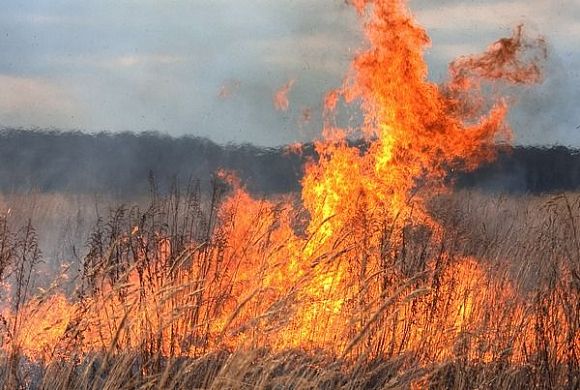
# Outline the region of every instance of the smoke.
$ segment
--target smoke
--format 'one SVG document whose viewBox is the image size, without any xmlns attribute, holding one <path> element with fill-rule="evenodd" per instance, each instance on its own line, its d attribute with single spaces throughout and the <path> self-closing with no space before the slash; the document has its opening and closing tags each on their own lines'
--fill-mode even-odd
<svg viewBox="0 0 580 390">
<path fill-rule="evenodd" d="M 580 131 L 577 127 L 580 123 L 580 113 L 577 109 L 580 98 L 580 91 L 576 77 L 571 70 L 580 67 L 580 62 L 571 62 L 572 66 L 565 63 L 565 59 L 552 52 L 546 67 L 546 77 L 543 83 L 533 91 L 520 91 L 517 102 L 518 110 L 512 115 L 511 120 L 519 136 L 516 140 L 519 144 L 540 146 L 561 145 L 568 145 L 576 148 L 580 143 Z"/>
<path fill-rule="evenodd" d="M 301 145 L 300 153 L 291 153 L 288 148 L 264 148 L 245 144 L 239 145 L 233 144 L 221 145 L 204 138 L 188 137 L 175 138 L 155 133 L 136 134 L 130 133 L 102 133 L 93 135 L 77 132 L 2 130 L 0 134 L 0 193 L 7 195 L 37 193 L 60 194 L 65 193 L 82 196 L 105 196 L 130 203 L 150 194 L 150 179 L 152 175 L 160 192 L 168 192 L 175 183 L 184 187 L 192 180 L 199 180 L 207 187 L 216 171 L 221 168 L 236 172 L 243 184 L 256 196 L 298 192 L 305 162 L 315 158 L 312 144 Z M 580 172 L 580 163 L 576 150 L 562 147 L 546 148 L 528 147 L 501 150 L 497 161 L 487 165 L 474 172 L 462 175 L 459 181 L 461 186 L 500 191 L 527 191 L 535 193 L 578 189 L 580 185 L 576 172 Z M 365 148 L 364 142 L 358 147 Z"/>
<path fill-rule="evenodd" d="M 466 54 L 480 52 L 487 43 L 495 40 L 520 24 L 524 24 L 528 36 L 544 36 L 549 57 L 545 63 L 543 83 L 530 90 L 510 91 L 514 104 L 509 116 L 510 122 L 515 134 L 514 143 L 521 145 L 568 145 L 576 148 L 580 143 L 580 133 L 575 129 L 580 123 L 580 113 L 575 108 L 580 98 L 579 93 L 580 78 L 577 70 L 580 66 L 580 61 L 575 38 L 578 34 L 580 25 L 577 21 L 580 14 L 580 3 L 574 1 L 546 2 L 541 0 L 519 1 L 512 2 L 475 0 L 468 2 L 456 0 L 433 1 L 411 0 L 418 19 L 427 29 L 434 42 L 427 56 L 431 66 L 431 77 L 440 82 L 447 77 L 447 64 L 457 57 Z"/>
<path fill-rule="evenodd" d="M 13 127 L 50 127 L 91 131 L 134 131 L 155 130 L 175 135 L 193 135 L 207 137 L 218 142 L 251 143 L 270 146 L 309 140 L 319 133 L 321 119 L 321 101 L 324 91 L 339 84 L 350 59 L 350 47 L 358 46 L 357 28 L 351 10 L 342 2 L 285 1 L 281 2 L 177 1 L 166 4 L 148 1 L 118 4 L 99 0 L 88 1 L 77 7 L 62 1 L 33 5 L 20 4 L 10 0 L 0 18 L 6 34 L 0 34 L 0 75 L 17 75 L 24 78 L 41 77 L 51 83 L 64 86 L 76 109 L 51 121 L 41 115 L 20 115 L 9 121 L 0 108 L 0 124 Z M 295 108 L 280 116 L 272 106 L 272 94 L 293 75 L 300 75 L 289 104 Z M 237 80 L 240 86 L 226 102 L 217 95 L 227 80 Z M 55 99 L 38 99 L 38 104 L 28 106 L 42 113 L 50 112 Z M 312 119 L 307 125 L 299 126 L 302 107 L 312 107 Z"/>
<path fill-rule="evenodd" d="M 168 193 L 176 184 L 183 192 L 192 181 L 199 183 L 204 191 L 210 188 L 213 175 L 220 167 L 235 172 L 250 191 L 258 197 L 299 191 L 305 163 L 315 157 L 312 144 L 301 145 L 300 153 L 289 152 L 288 148 L 264 148 L 248 145 L 220 145 L 206 139 L 190 137 L 175 138 L 153 133 L 139 135 L 130 133 L 89 135 L 83 133 L 5 130 L 0 133 L 0 214 L 8 213 L 16 231 L 26 221 L 30 219 L 38 234 L 41 251 L 45 261 L 38 272 L 53 276 L 64 266 L 77 263 L 86 251 L 87 239 L 99 216 L 107 217 L 111 209 L 121 204 L 145 206 L 151 190 L 149 177 L 153 176 L 156 188 L 161 193 Z M 518 148 L 500 151 L 497 161 L 482 167 L 475 171 L 454 177 L 458 187 L 497 193 L 538 193 L 576 190 L 580 188 L 580 161 L 576 151 L 561 147 L 548 149 L 536 148 Z M 364 149 L 364 142 L 357 146 Z"/>
<path fill-rule="evenodd" d="M 338 86 L 362 37 L 352 9 L 342 0 L 316 1 L 237 2 L 225 1 L 176 1 L 166 4 L 151 1 L 118 3 L 93 0 L 74 7 L 62 0 L 29 4 L 9 0 L 4 6 L 0 19 L 5 33 L 0 34 L 0 77 L 42 80 L 61 89 L 54 99 L 37 99 L 24 111 L 8 113 L 0 108 L 0 123 L 5 126 L 120 131 L 156 130 L 177 136 L 187 134 L 207 137 L 218 142 L 249 142 L 260 145 L 276 145 L 310 140 L 319 135 L 322 121 L 322 101 L 324 92 Z M 580 115 L 572 107 L 578 96 L 578 55 L 576 46 L 580 8 L 575 1 L 548 2 L 535 0 L 525 2 L 477 1 L 468 2 L 452 0 L 438 1 L 412 0 L 413 9 L 434 40 L 428 59 L 436 82 L 445 77 L 447 63 L 460 54 L 480 51 L 488 43 L 520 23 L 533 24 L 555 45 L 550 57 L 560 57 L 561 74 L 552 82 L 549 75 L 541 96 L 523 96 L 521 109 L 511 117 L 524 128 L 518 131 L 522 143 L 580 143 L 573 130 L 580 122 Z M 291 95 L 290 111 L 281 115 L 272 108 L 271 98 L 276 89 L 292 77 L 298 78 Z M 239 80 L 240 87 L 232 97 L 225 101 L 217 95 L 227 80 Z M 305 107 L 312 111 L 307 124 L 300 120 Z M 536 107 L 539 98 L 546 109 L 539 112 Z M 5 92 L 5 99 L 13 100 L 14 94 Z M 50 109 L 60 101 L 65 108 Z M 546 125 L 551 130 L 543 131 L 540 125 Z"/>
<path fill-rule="evenodd" d="M 37 191 L 50 193 L 61 192 L 86 194 L 105 193 L 123 199 L 133 200 L 150 192 L 150 177 L 153 176 L 159 191 L 168 191 L 175 182 L 184 186 L 191 180 L 198 179 L 207 184 L 217 170 L 222 168 L 238 172 L 245 185 L 256 194 L 265 193 L 269 194 L 296 191 L 301 171 L 300 156 L 284 154 L 283 148 L 262 148 L 246 144 L 238 145 L 234 144 L 220 145 L 204 138 L 194 137 L 175 138 L 155 133 L 101 133 L 93 135 L 76 132 L 5 130 L 0 133 L 0 191 L 5 193 Z"/>
</svg>

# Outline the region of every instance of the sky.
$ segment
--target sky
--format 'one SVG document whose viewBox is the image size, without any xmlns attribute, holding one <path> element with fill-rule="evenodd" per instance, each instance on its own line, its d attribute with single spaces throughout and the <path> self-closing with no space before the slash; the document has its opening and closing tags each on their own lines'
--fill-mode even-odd
<svg viewBox="0 0 580 390">
<path fill-rule="evenodd" d="M 217 142 L 251 143 L 270 146 L 310 140 L 320 134 L 321 103 L 326 91 L 340 86 L 351 59 L 364 43 L 355 11 L 341 0 L 3 0 L 0 15 L 0 127 L 45 128 L 88 131 L 157 131 L 175 136 L 187 135 L 208 137 Z M 417 19 L 427 30 L 433 42 L 426 54 L 432 81 L 445 81 L 447 64 L 458 56 L 481 52 L 492 42 L 511 33 L 514 27 L 523 22 L 530 36 L 543 35 L 548 41 L 550 58 L 546 66 L 546 79 L 541 86 L 518 90 L 510 120 L 516 134 L 516 142 L 523 144 L 559 144 L 580 146 L 580 94 L 580 0 L 520 0 L 508 1 L 411 0 L 408 4 Z M 291 80 L 295 80 L 288 94 L 289 111 L 277 111 L 273 104 L 274 93 Z"/>
</svg>

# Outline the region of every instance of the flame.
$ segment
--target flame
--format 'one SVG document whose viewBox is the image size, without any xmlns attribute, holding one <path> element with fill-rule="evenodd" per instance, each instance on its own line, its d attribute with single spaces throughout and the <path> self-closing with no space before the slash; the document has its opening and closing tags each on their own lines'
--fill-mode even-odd
<svg viewBox="0 0 580 390">
<path fill-rule="evenodd" d="M 223 84 L 219 90 L 218 95 L 219 99 L 226 100 L 231 97 L 239 90 L 241 86 L 241 82 L 238 80 L 228 80 Z"/>
<path fill-rule="evenodd" d="M 481 95 L 481 86 L 488 78 L 513 83 L 533 83 L 542 79 L 538 62 L 546 54 L 543 40 L 526 43 L 520 27 L 512 38 L 499 41 L 481 56 L 464 57 L 450 65 L 451 82 L 440 86 L 429 81 L 423 54 L 430 41 L 426 31 L 417 25 L 402 0 L 357 0 L 352 2 L 361 16 L 369 46 L 356 56 L 342 87 L 325 96 L 326 124 L 323 138 L 316 143 L 318 160 L 307 165 L 299 207 L 293 198 L 253 199 L 233 175 L 221 171 L 219 177 L 234 188 L 218 209 L 218 224 L 210 239 L 201 243 L 192 242 L 178 255 L 170 236 L 142 237 L 140 228 L 132 228 L 121 241 L 129 243 L 134 256 L 125 271 L 111 281 L 106 267 L 93 271 L 100 276 L 81 301 L 73 303 L 59 296 L 45 302 L 31 301 L 19 315 L 26 318 L 26 325 L 4 345 L 20 349 L 28 357 L 41 359 L 67 341 L 82 353 L 119 348 L 155 351 L 167 356 L 195 356 L 217 349 L 265 346 L 277 351 L 289 348 L 322 349 L 343 356 L 395 356 L 412 352 L 425 364 L 461 357 L 487 362 L 508 356 L 516 363 L 540 348 L 535 335 L 540 324 L 569 323 L 565 309 L 551 304 L 548 318 L 533 314 L 533 307 L 557 298 L 557 290 L 534 303 L 519 294 L 509 279 L 492 275 L 478 259 L 449 254 L 441 248 L 445 229 L 429 215 L 426 204 L 434 195 L 448 190 L 446 179 L 451 170 L 470 170 L 494 157 L 494 145 L 511 139 L 511 133 L 505 121 L 508 107 L 505 99 Z M 349 139 L 353 132 L 329 125 L 341 99 L 347 105 L 358 104 L 364 118 L 361 130 L 365 144 L 353 146 Z M 410 259 L 401 255 L 402 248 L 429 241 L 440 250 Z M 288 109 L 287 95 L 294 82 L 290 81 L 275 95 L 274 104 L 280 110 Z M 555 354 L 565 356 L 570 334 L 554 335 Z M 540 54 L 531 58 L 523 55 L 527 49 L 537 49 Z M 7 311 L 3 315 L 10 324 L 15 316 Z M 299 219 L 303 207 L 308 217 Z M 577 339 L 571 350 L 580 350 Z"/>
<path fill-rule="evenodd" d="M 293 86 L 294 86 L 295 80 L 291 79 L 286 83 L 278 90 L 276 92 L 273 98 L 273 103 L 275 108 L 279 111 L 287 111 L 289 108 L 289 102 L 288 95 Z"/>
<path fill-rule="evenodd" d="M 73 306 L 63 294 L 56 294 L 44 299 L 34 299 L 28 302 L 26 305 L 18 314 L 20 318 L 18 326 L 12 329 L 8 328 L 8 340 L 5 339 L 4 348 L 15 348 L 23 353 L 24 356 L 31 359 L 48 360 L 55 357 L 61 357 L 56 349 L 56 347 L 64 334 L 70 321 L 71 321 L 73 312 Z M 2 316 L 6 324 L 14 324 L 17 319 L 10 310 L 4 309 Z"/>
</svg>

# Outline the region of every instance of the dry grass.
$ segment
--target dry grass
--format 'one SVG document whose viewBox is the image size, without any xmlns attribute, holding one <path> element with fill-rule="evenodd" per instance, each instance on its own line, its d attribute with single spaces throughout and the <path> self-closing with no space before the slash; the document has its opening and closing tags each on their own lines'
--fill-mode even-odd
<svg viewBox="0 0 580 390">
<path fill-rule="evenodd" d="M 430 206 L 432 215 L 446 228 L 438 239 L 423 226 L 409 226 L 400 232 L 401 237 L 373 250 L 384 251 L 379 279 L 384 288 L 377 302 L 367 302 L 369 289 L 375 288 L 372 274 L 357 286 L 356 301 L 349 306 L 353 334 L 333 336 L 332 319 L 319 317 L 315 330 L 327 334 L 321 345 L 332 341 L 334 348 L 276 348 L 275 336 L 282 335 L 301 303 L 294 287 L 261 306 L 272 292 L 258 289 L 239 294 L 240 269 L 247 259 L 276 257 L 281 243 L 263 239 L 277 230 L 276 210 L 261 208 L 243 240 L 237 242 L 223 226 L 236 222 L 236 214 L 217 215 L 226 189 L 217 184 L 212 193 L 205 196 L 193 185 L 185 195 L 176 191 L 164 199 L 156 196 L 148 207 L 115 208 L 108 219 L 101 219 L 90 236 L 78 290 L 79 303 L 67 321 L 65 334 L 39 359 L 30 358 L 20 344 L 11 342 L 27 318 L 21 306 L 33 298 L 31 274 L 39 257 L 33 256 L 36 239 L 30 226 L 13 234 L 5 227 L 1 240 L 0 276 L 21 288 L 10 292 L 15 317 L 5 318 L 0 382 L 4 388 L 80 389 L 195 388 L 318 388 L 322 389 L 391 388 L 475 389 L 552 388 L 579 388 L 580 378 L 580 197 L 576 194 L 536 197 L 500 197 L 465 191 L 435 199 Z M 461 285 L 464 274 L 456 274 L 457 259 L 475 257 L 490 291 L 469 291 L 478 320 L 463 325 L 450 347 L 443 328 L 453 314 L 451 293 L 445 294 L 450 285 Z M 313 273 L 338 261 L 349 261 L 355 252 L 341 249 L 319 258 L 312 266 Z M 216 334 L 214 323 L 225 320 L 227 324 Z M 419 336 L 420 349 L 413 340 Z"/>
</svg>

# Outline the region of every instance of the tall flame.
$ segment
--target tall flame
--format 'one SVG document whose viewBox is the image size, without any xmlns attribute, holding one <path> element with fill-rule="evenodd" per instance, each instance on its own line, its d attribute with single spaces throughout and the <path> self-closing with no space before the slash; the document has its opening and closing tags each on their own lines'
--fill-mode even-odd
<svg viewBox="0 0 580 390">
<path fill-rule="evenodd" d="M 345 356 L 359 352 L 377 356 L 416 352 L 424 362 L 443 361 L 470 343 L 479 344 L 483 360 L 492 360 L 506 351 L 506 344 L 519 360 L 530 347 L 525 336 L 534 334 L 534 327 L 526 322 L 528 304 L 508 280 L 489 276 L 472 257 L 456 259 L 439 245 L 424 246 L 411 263 L 400 254 L 411 245 L 440 240 L 445 230 L 428 214 L 427 203 L 433 195 L 446 190 L 446 179 L 453 170 L 469 170 L 493 158 L 495 145 L 512 137 L 506 121 L 507 101 L 480 93 L 482 84 L 491 79 L 512 83 L 532 83 L 542 80 L 539 63 L 546 56 L 544 40 L 526 41 L 519 27 L 512 38 L 497 41 L 484 55 L 460 58 L 450 66 L 451 80 L 443 86 L 429 81 L 423 54 L 430 40 L 426 32 L 415 23 L 403 0 L 357 0 L 353 2 L 362 19 L 369 46 L 356 56 L 342 87 L 326 96 L 327 121 L 323 139 L 317 142 L 318 161 L 307 166 L 303 181 L 302 202 L 308 216 L 297 229 L 296 214 L 300 209 L 290 200 L 254 200 L 231 175 L 221 174 L 235 189 L 219 208 L 219 224 L 212 237 L 199 245 L 192 243 L 175 259 L 170 238 L 160 236 L 151 259 L 145 249 L 151 244 L 134 228 L 114 244 L 129 243 L 132 264 L 115 283 L 107 279 L 108 268 L 103 269 L 98 288 L 82 303 L 54 300 L 60 310 L 70 304 L 69 312 L 81 313 L 77 321 L 82 334 L 80 350 L 86 353 L 115 343 L 133 348 L 157 346 L 163 355 L 194 355 L 216 349 L 266 345 L 275 350 L 294 347 L 319 348 Z M 341 99 L 347 104 L 358 104 L 363 115 L 364 145 L 351 145 L 349 131 L 331 126 L 331 115 Z M 47 350 L 28 329 L 12 342 L 31 356 Z M 278 92 L 275 101 L 280 109 L 286 109 L 291 81 Z M 507 317 L 495 306 L 498 301 L 512 308 Z M 60 323 L 56 331 L 70 338 L 70 331 Z M 561 319 L 564 313 L 557 308 L 552 318 Z M 566 344 L 561 335 L 556 335 L 557 345 Z"/>
<path fill-rule="evenodd" d="M 447 85 L 439 86 L 427 80 L 427 66 L 423 57 L 424 50 L 430 43 L 427 33 L 415 23 L 405 5 L 405 1 L 395 0 L 370 1 L 361 0 L 354 2 L 361 16 L 366 15 L 365 31 L 370 47 L 356 56 L 342 88 L 331 93 L 326 100 L 328 109 L 333 110 L 340 95 L 349 103 L 359 102 L 364 115 L 363 134 L 371 141 L 364 155 L 355 147 L 349 147 L 344 140 L 344 132 L 336 139 L 336 131 L 329 132 L 337 142 L 319 142 L 320 163 L 310 166 L 304 181 L 303 197 L 316 225 L 332 216 L 334 221 L 326 223 L 332 231 L 347 222 L 363 199 L 367 208 L 377 220 L 393 219 L 414 199 L 420 204 L 426 188 L 432 196 L 434 190 L 442 189 L 441 184 L 450 171 L 458 169 L 469 170 L 494 157 L 495 143 L 510 140 L 511 133 L 505 121 L 508 106 L 502 98 L 491 103 L 488 111 L 476 116 L 484 98 L 476 92 L 481 79 L 503 80 L 518 83 L 532 83 L 540 80 L 540 57 L 523 58 L 530 48 L 545 53 L 545 43 L 541 40 L 524 45 L 521 27 L 511 39 L 501 39 L 482 56 L 464 57 L 451 65 L 452 81 Z M 368 4 L 372 5 L 367 16 L 365 11 Z"/>
</svg>

